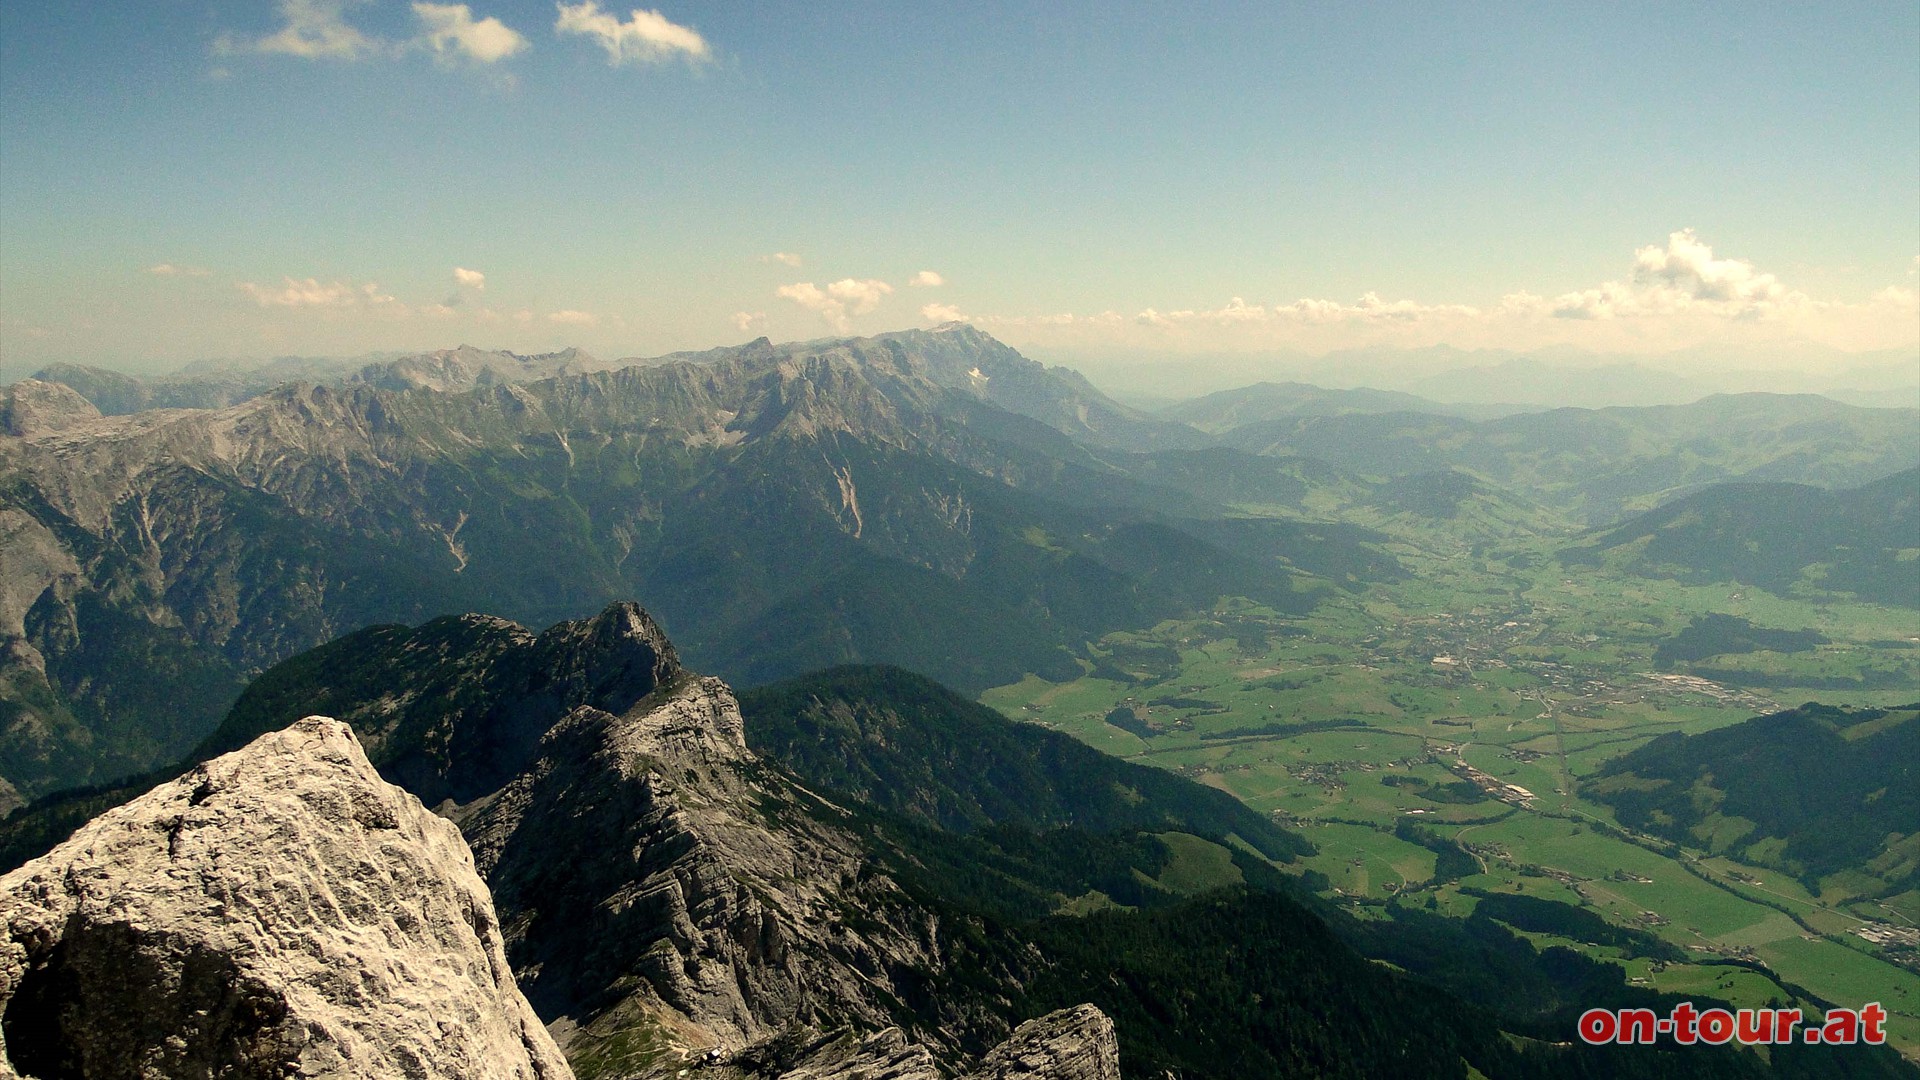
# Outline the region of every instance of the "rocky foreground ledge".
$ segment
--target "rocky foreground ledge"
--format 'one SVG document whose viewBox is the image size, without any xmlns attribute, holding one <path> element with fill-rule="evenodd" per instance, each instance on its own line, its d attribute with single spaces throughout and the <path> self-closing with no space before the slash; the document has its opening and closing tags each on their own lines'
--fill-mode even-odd
<svg viewBox="0 0 1920 1080">
<path fill-rule="evenodd" d="M 494 905 L 457 827 L 429 813 L 413 795 L 382 780 L 345 723 L 311 716 L 214 760 L 91 822 L 51 853 L 0 878 L 0 1076 L 150 1078 L 410 1077 L 427 1080 L 570 1080 L 572 1072 L 512 978 Z"/>
</svg>

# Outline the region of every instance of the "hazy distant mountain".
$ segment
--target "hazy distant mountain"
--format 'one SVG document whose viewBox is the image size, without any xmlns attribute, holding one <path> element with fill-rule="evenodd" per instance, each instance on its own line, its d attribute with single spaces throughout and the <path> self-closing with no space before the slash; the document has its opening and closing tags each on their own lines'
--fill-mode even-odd
<svg viewBox="0 0 1920 1080">
<path fill-rule="evenodd" d="M 1631 573 L 1696 582 L 1729 581 L 1759 586 L 1784 595 L 1803 589 L 1848 593 L 1875 602 L 1920 608 L 1920 468 L 1913 468 L 1856 488 L 1834 491 L 1793 483 L 1720 484 L 1675 500 L 1587 539 L 1561 557 L 1606 564 Z"/>
<path fill-rule="evenodd" d="M 1360 474 L 1383 479 L 1452 468 L 1462 469 L 1588 524 L 1606 524 L 1702 485 L 1740 480 L 1797 482 L 1827 487 L 1853 487 L 1920 464 L 1920 410 L 1858 408 L 1814 396 L 1746 394 L 1713 396 L 1689 405 L 1598 409 L 1556 409 L 1479 422 L 1430 414 L 1387 413 L 1282 418 L 1234 428 L 1220 437 L 1224 444 L 1255 453 L 1305 455 Z"/>
<path fill-rule="evenodd" d="M 1072 676 L 1087 641 L 1242 595 L 1285 610 L 1306 610 L 1328 589 L 1398 574 L 1374 527 L 1409 541 L 1475 542 L 1605 521 L 1706 484 L 1744 478 L 1850 486 L 1916 465 L 1915 414 L 1756 394 L 1652 409 L 1556 410 L 1485 421 L 1410 413 L 1283 416 L 1212 435 L 1119 406 L 1071 372 L 1043 367 L 968 327 L 867 339 L 739 346 L 601 371 L 532 377 L 593 362 L 574 351 L 532 358 L 462 349 L 395 360 L 334 385 L 286 385 L 229 408 L 99 417 L 71 388 L 29 380 L 0 393 L 0 553 L 9 567 L 0 596 L 0 775 L 31 793 L 139 769 L 191 747 L 255 670 L 359 626 L 480 608 L 540 626 L 634 593 L 646 594 L 697 663 L 749 684 L 845 662 L 895 662 L 972 692 L 1031 673 Z M 1288 520 L 1245 518 L 1246 507 Z"/>
<path fill-rule="evenodd" d="M 609 367 L 583 351 L 573 347 L 549 354 L 522 355 L 504 351 L 483 350 L 465 345 L 454 348 L 369 364 L 353 375 L 351 380 L 384 389 L 427 389 L 456 392 L 482 386 L 527 382 L 556 376 L 580 374 Z"/>
<path fill-rule="evenodd" d="M 1406 412 L 1456 416 L 1471 419 L 1488 419 L 1531 410 L 1518 405 L 1449 404 L 1402 392 L 1377 390 L 1363 387 L 1339 390 L 1292 382 L 1264 383 L 1215 393 L 1163 408 L 1157 415 L 1216 435 L 1252 423 L 1289 417 Z"/>
<path fill-rule="evenodd" d="M 1920 356 L 1911 348 L 1852 353 L 1804 342 L 1770 346 L 1695 347 L 1664 354 L 1603 354 L 1562 346 L 1529 350 L 1465 349 L 1444 345 L 1413 348 L 1378 346 L 1340 350 L 1317 356 L 1295 353 L 1163 353 L 1135 349 L 1051 350 L 1124 400 L 1172 399 L 1178 401 L 1266 382 L 1406 393 L 1453 405 L 1500 403 L 1536 408 L 1685 404 L 1716 393 L 1818 394 L 1865 407 L 1920 407 Z"/>
<path fill-rule="evenodd" d="M 295 381 L 324 382 L 343 380 L 366 361 L 287 357 L 248 367 L 213 364 L 192 365 L 173 374 L 150 377 L 138 377 L 96 367 L 64 363 L 54 364 L 35 373 L 34 379 L 64 384 L 79 392 L 105 415 L 122 415 L 151 409 L 174 408 L 221 408 L 249 400 L 277 386 Z"/>
<path fill-rule="evenodd" d="M 1586 407 L 1669 405 L 1695 401 L 1713 392 L 1709 384 L 1633 363 L 1586 367 L 1549 365 L 1533 359 L 1515 358 L 1493 365 L 1458 368 L 1412 380 L 1408 385 L 1410 391 L 1448 402 L 1503 402 L 1549 407 L 1577 406 Z"/>
<path fill-rule="evenodd" d="M 71 364 L 55 364 L 35 373 L 34 378 L 73 387 L 105 415 L 123 415 L 151 409 L 170 408 L 212 409 L 239 404 L 287 383 L 365 384 L 390 389 L 462 390 L 499 383 L 513 383 L 602 369 L 606 366 L 578 349 L 529 356 L 465 346 L 416 355 L 350 359 L 281 358 L 261 364 L 197 363 L 167 375 L 143 378 L 103 369 Z"/>
</svg>

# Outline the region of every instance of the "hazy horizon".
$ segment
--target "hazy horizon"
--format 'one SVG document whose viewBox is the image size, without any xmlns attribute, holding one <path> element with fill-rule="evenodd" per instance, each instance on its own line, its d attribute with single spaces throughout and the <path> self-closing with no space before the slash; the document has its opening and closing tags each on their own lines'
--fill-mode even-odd
<svg viewBox="0 0 1920 1080">
<path fill-rule="evenodd" d="M 1411 394 L 1437 403 L 1494 404 L 1535 407 L 1682 404 L 1716 394 L 1751 392 L 1824 395 L 1849 404 L 1874 407 L 1920 408 L 1920 358 L 1900 348 L 1867 353 L 1819 352 L 1827 363 L 1808 368 L 1769 357 L 1695 349 L 1661 355 L 1593 353 L 1564 347 L 1540 350 L 1462 349 L 1440 345 L 1421 348 L 1380 346 L 1321 353 L 1171 355 L 1106 351 L 1028 350 L 1029 359 L 1078 371 L 1099 389 L 1126 403 L 1147 409 L 1261 383 L 1296 383 L 1336 390 L 1376 390 Z M 462 348 L 496 351 L 483 342 L 463 342 L 425 350 L 377 350 L 348 356 L 208 357 L 178 365 L 83 365 L 148 379 L 253 372 L 275 365 L 324 367 L 341 376 L 361 365 Z M 607 366 L 658 361 L 674 355 L 594 355 Z M 34 375 L 39 368 L 0 366 L 0 386 Z M 784 346 L 830 337 L 775 343 Z"/>
</svg>

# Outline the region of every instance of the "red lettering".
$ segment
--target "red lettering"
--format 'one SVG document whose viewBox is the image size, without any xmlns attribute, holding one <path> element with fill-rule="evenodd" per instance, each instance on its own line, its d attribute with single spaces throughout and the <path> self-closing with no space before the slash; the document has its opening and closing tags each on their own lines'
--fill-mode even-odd
<svg viewBox="0 0 1920 1080">
<path fill-rule="evenodd" d="M 1837 1008 L 1828 1012 L 1822 1027 L 1822 1043 L 1852 1044 L 1858 1041 L 1859 1034 L 1859 1018 L 1851 1009 Z"/>
<path fill-rule="evenodd" d="M 1590 1009 L 1583 1013 L 1578 1022 L 1578 1029 L 1581 1037 L 1586 1043 L 1598 1045 L 1613 1042 L 1618 1032 L 1618 1023 L 1613 1012 L 1605 1009 Z"/>
<path fill-rule="evenodd" d="M 1859 1014 L 1863 1024 L 1863 1042 L 1874 1045 L 1884 1044 L 1886 1036 L 1882 1026 L 1887 1017 L 1887 1012 L 1877 1001 L 1862 1007 Z"/>
<path fill-rule="evenodd" d="M 1656 1041 L 1657 1023 L 1655 1014 L 1651 1009 L 1622 1009 L 1618 1015 L 1618 1030 L 1617 1041 L 1624 1043 L 1652 1044 Z"/>
<path fill-rule="evenodd" d="M 1698 1036 L 1701 1041 L 1710 1045 L 1719 1045 L 1728 1042 L 1734 1034 L 1735 1024 L 1733 1015 L 1726 1010 L 1717 1008 L 1707 1010 L 1698 1016 Z"/>
<path fill-rule="evenodd" d="M 1741 1009 L 1737 1015 L 1737 1041 L 1743 1045 L 1751 1045 L 1773 1042 L 1775 1013 L 1772 1009 Z"/>
<path fill-rule="evenodd" d="M 1698 1015 L 1690 1002 L 1684 1002 L 1675 1006 L 1671 1014 L 1674 1027 L 1673 1033 L 1675 1042 L 1682 1045 L 1691 1045 L 1697 1040 L 1695 1026 Z"/>
</svg>

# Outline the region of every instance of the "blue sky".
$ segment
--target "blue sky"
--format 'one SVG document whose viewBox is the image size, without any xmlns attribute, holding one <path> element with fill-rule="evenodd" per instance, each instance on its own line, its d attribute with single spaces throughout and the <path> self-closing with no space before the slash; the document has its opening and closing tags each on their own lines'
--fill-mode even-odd
<svg viewBox="0 0 1920 1080">
<path fill-rule="evenodd" d="M 1920 5 L 1467 5 L 861 4 L 411 4 L 404 0 L 67 4 L 29 0 L 0 6 L 0 357 L 11 367 L 65 359 L 140 368 L 205 357 L 440 347 L 462 341 L 530 350 L 575 342 L 606 355 L 648 354 L 769 334 L 777 339 L 890 329 L 960 316 L 1030 350 L 1323 351 L 1374 344 L 1533 348 L 1558 343 L 1625 352 L 1807 341 L 1853 350 L 1910 346 L 1920 335 L 1913 298 L 1920 241 Z"/>
</svg>

